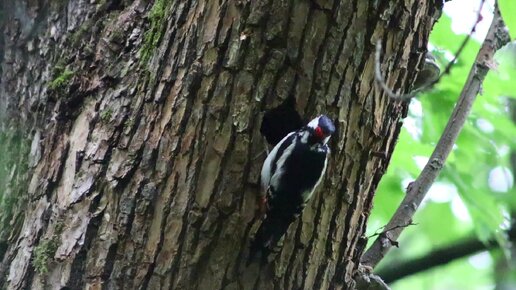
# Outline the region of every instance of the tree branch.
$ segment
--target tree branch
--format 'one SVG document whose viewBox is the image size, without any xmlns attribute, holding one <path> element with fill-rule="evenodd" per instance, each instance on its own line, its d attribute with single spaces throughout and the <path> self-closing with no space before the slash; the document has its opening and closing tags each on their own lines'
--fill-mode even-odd
<svg viewBox="0 0 516 290">
<path fill-rule="evenodd" d="M 500 245 L 494 240 L 488 241 L 487 243 L 483 243 L 475 237 L 471 237 L 454 243 L 435 250 L 422 257 L 392 265 L 381 269 L 375 274 L 379 275 L 387 284 L 403 278 L 420 272 L 426 271 L 438 266 L 446 264 L 450 262 L 476 253 L 485 250 L 496 248 Z M 516 239 L 516 228 L 512 227 L 508 234 L 510 240 L 513 241 Z"/>
<path fill-rule="evenodd" d="M 483 81 L 492 64 L 495 52 L 509 40 L 504 24 L 497 7 L 495 7 L 495 13 L 488 33 L 480 49 L 458 101 L 442 135 L 428 162 L 417 179 L 408 186 L 406 196 L 385 228 L 393 229 L 378 237 L 366 252 L 362 258 L 362 263 L 371 267 L 375 267 L 393 245 L 392 241 L 396 241 L 404 228 L 399 226 L 411 223 L 414 214 L 423 199 L 440 172 L 446 159 L 451 151 L 459 133 L 462 128 L 469 113 Z"/>
</svg>

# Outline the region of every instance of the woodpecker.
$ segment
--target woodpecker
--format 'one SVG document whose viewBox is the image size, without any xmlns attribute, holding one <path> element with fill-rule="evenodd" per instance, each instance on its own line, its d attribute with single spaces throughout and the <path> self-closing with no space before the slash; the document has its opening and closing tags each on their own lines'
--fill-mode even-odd
<svg viewBox="0 0 516 290">
<path fill-rule="evenodd" d="M 264 162 L 261 172 L 261 182 L 262 190 L 265 194 L 261 196 L 259 204 L 263 220 L 251 244 L 248 261 L 248 265 L 259 252 L 262 256 L 262 262 L 266 262 L 268 256 L 273 249 L 286 232 L 289 226 L 300 214 L 324 175 L 330 150 L 327 144 L 331 136 L 335 131 L 335 126 L 327 116 L 321 115 L 312 120 L 304 127 L 285 136 L 272 150 Z"/>
<path fill-rule="evenodd" d="M 426 86 L 431 86 L 432 83 L 436 82 L 439 78 L 441 71 L 439 65 L 438 66 L 435 56 L 431 52 L 427 52 L 425 56 L 423 67 L 418 74 L 411 91 L 423 90 L 429 88 Z"/>
</svg>

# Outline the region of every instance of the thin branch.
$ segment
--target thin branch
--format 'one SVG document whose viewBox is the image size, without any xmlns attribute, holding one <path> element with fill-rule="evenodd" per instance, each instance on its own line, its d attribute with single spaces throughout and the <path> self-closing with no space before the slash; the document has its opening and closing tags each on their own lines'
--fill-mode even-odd
<svg viewBox="0 0 516 290">
<path fill-rule="evenodd" d="M 440 172 L 463 126 L 484 79 L 491 66 L 495 52 L 503 45 L 507 43 L 509 39 L 498 9 L 496 6 L 492 24 L 486 38 L 482 45 L 471 70 L 463 90 L 445 129 L 437 145 L 428 162 L 417 179 L 408 186 L 407 193 L 405 197 L 386 227 L 394 229 L 386 233 L 386 238 L 396 242 L 404 227 L 395 228 L 396 226 L 410 223 L 415 212 L 431 186 Z M 385 243 L 383 237 L 378 237 L 366 252 L 362 258 L 362 263 L 374 268 L 392 246 L 392 243 Z"/>
<path fill-rule="evenodd" d="M 389 286 L 383 281 L 381 277 L 373 273 L 371 268 L 366 267 L 359 265 L 358 269 L 354 275 L 354 279 L 356 283 L 355 289 L 381 290 L 391 290 Z"/>
<path fill-rule="evenodd" d="M 469 33 L 463 41 L 454 55 L 454 58 L 450 61 L 441 75 L 438 79 L 430 84 L 430 86 L 432 86 L 439 82 L 441 78 L 445 75 L 450 73 L 452 67 L 456 62 L 462 52 L 466 46 L 476 29 L 477 24 L 483 19 L 481 12 L 483 8 L 485 1 L 486 0 L 482 0 L 480 4 L 480 6 L 478 10 L 476 20 L 474 24 Z"/>
<path fill-rule="evenodd" d="M 450 245 L 432 252 L 425 256 L 398 264 L 391 265 L 382 269 L 377 273 L 386 283 L 390 283 L 408 276 L 431 269 L 438 266 L 446 264 L 450 262 L 479 252 L 488 248 L 476 238 L 472 238 L 456 244 Z M 493 243 L 488 245 L 493 246 Z"/>
<path fill-rule="evenodd" d="M 376 274 L 380 276 L 386 283 L 391 283 L 395 281 L 414 274 L 426 271 L 431 269 L 448 263 L 458 259 L 466 257 L 479 252 L 499 247 L 499 244 L 495 240 L 491 240 L 484 244 L 475 237 L 471 237 L 435 250 L 424 256 L 415 259 L 394 264 L 388 266 L 380 269 Z M 516 237 L 516 228 L 513 227 L 508 233 L 509 238 L 513 241 Z"/>
<path fill-rule="evenodd" d="M 384 235 L 388 232 L 401 227 L 407 227 L 413 225 L 418 225 L 415 223 L 409 222 L 408 224 L 404 225 L 397 225 L 393 227 L 386 230 L 384 230 L 380 232 L 380 229 L 383 229 L 387 226 L 385 225 L 381 227 L 377 230 L 376 229 L 375 233 L 367 237 L 369 239 L 376 236 Z"/>
<path fill-rule="evenodd" d="M 412 98 L 412 93 L 399 95 L 393 92 L 387 85 L 383 76 L 381 72 L 380 61 L 381 50 L 382 48 L 381 41 L 382 40 L 378 39 L 376 44 L 375 59 L 375 79 L 378 84 L 389 97 L 395 99 L 400 99 L 404 100 Z"/>
<path fill-rule="evenodd" d="M 456 52 L 455 51 L 454 57 L 447 65 L 442 73 L 434 80 L 413 91 L 406 94 L 396 94 L 388 87 L 382 74 L 380 65 L 381 63 L 380 59 L 382 47 L 381 40 L 378 40 L 376 44 L 375 59 L 375 80 L 384 91 L 390 98 L 403 100 L 407 100 L 412 98 L 416 95 L 422 92 L 427 91 L 433 88 L 436 84 L 440 82 L 442 78 L 450 73 L 451 69 L 456 62 L 459 57 L 469 41 L 476 29 L 477 24 L 482 20 L 482 16 L 481 12 L 484 6 L 485 0 L 482 0 L 478 11 L 476 20 L 469 33 L 464 39 Z"/>
</svg>

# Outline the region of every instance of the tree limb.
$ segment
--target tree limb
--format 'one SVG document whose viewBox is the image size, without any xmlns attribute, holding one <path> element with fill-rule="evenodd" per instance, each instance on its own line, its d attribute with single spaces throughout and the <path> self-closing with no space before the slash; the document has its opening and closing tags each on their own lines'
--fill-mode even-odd
<svg viewBox="0 0 516 290">
<path fill-rule="evenodd" d="M 451 151 L 459 133 L 462 128 L 469 113 L 483 81 L 492 64 L 495 52 L 509 40 L 505 26 L 499 12 L 498 7 L 495 7 L 494 17 L 487 35 L 480 49 L 458 101 L 442 135 L 428 162 L 417 179 L 408 186 L 406 196 L 385 228 L 392 230 L 377 238 L 372 245 L 366 252 L 362 258 L 362 263 L 374 268 L 385 255 L 392 246 L 392 241 L 396 241 L 404 228 L 399 225 L 405 225 L 410 223 L 415 212 L 431 186 L 439 174 L 447 157 Z"/>
<path fill-rule="evenodd" d="M 376 274 L 380 276 L 386 283 L 391 283 L 395 281 L 414 274 L 419 273 L 464 257 L 469 256 L 478 252 L 495 248 L 500 245 L 495 240 L 491 240 L 486 243 L 483 243 L 475 237 L 471 237 L 466 239 L 465 239 L 432 251 L 426 255 L 412 260 L 402 262 L 398 264 L 394 264 L 379 270 Z M 514 225 L 508 233 L 509 239 L 514 242 L 516 235 L 516 229 Z"/>
</svg>

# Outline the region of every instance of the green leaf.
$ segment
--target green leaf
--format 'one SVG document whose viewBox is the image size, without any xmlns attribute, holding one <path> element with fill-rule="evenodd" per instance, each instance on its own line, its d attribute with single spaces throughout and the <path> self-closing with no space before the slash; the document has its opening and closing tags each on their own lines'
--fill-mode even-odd
<svg viewBox="0 0 516 290">
<path fill-rule="evenodd" d="M 516 1 L 512 0 L 498 0 L 499 9 L 500 9 L 502 16 L 503 19 L 506 25 L 509 29 L 509 32 L 512 39 L 516 39 L 516 17 L 514 17 L 514 13 L 516 12 Z"/>
</svg>

